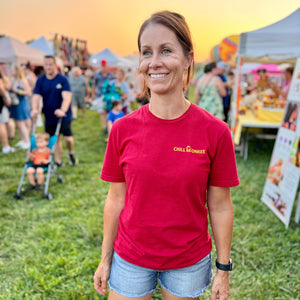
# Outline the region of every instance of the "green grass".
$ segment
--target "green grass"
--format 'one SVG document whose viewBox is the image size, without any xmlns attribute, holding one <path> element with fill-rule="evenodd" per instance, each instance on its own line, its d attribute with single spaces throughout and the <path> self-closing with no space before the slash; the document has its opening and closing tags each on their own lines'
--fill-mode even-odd
<svg viewBox="0 0 300 300">
<path fill-rule="evenodd" d="M 1 180 L 0 191 L 0 299 L 107 299 L 97 295 L 93 288 L 93 274 L 99 262 L 102 236 L 103 208 L 108 185 L 99 179 L 100 172 L 106 146 L 97 113 L 89 110 L 85 119 L 78 119 L 73 125 L 75 140 L 75 150 L 80 162 L 78 166 L 72 167 L 67 164 L 66 153 L 64 158 L 66 166 L 60 169 L 66 180 L 65 184 L 57 183 L 55 177 L 51 178 L 50 189 L 54 197 L 53 201 L 41 199 L 41 193 L 31 192 L 22 202 L 13 199 L 21 174 L 26 152 L 21 151 L 8 155 L 0 154 L 0 176 Z M 237 157 L 241 185 L 231 190 L 235 213 L 234 234 L 232 248 L 232 256 L 234 263 L 234 270 L 231 274 L 231 299 L 300 299 L 299 269 L 300 231 L 292 216 L 290 227 L 286 230 L 284 226 L 260 200 L 272 149 L 272 143 L 266 143 L 258 153 L 254 151 L 256 142 L 250 142 L 249 160 L 246 164 L 241 158 Z M 209 288 L 201 299 L 209 299 L 210 291 Z M 153 297 L 161 300 L 161 294 L 159 289 Z M 212 255 L 215 259 L 215 249 Z"/>
</svg>

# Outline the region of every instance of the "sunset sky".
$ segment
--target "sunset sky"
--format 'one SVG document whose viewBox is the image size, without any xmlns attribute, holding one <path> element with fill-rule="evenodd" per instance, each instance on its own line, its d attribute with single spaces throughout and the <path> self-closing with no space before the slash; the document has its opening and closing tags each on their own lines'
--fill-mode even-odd
<svg viewBox="0 0 300 300">
<path fill-rule="evenodd" d="M 137 36 L 140 24 L 154 12 L 167 9 L 178 12 L 184 15 L 190 27 L 194 43 L 196 60 L 203 61 L 209 57 L 211 48 L 227 36 L 257 29 L 278 21 L 295 11 L 300 5 L 298 0 L 202 0 L 153 0 L 149 1 L 137 0 L 41 0 L 0 0 L 0 34 L 9 35 L 24 42 L 44 36 L 49 39 L 53 38 L 55 32 L 69 37 L 87 40 L 89 52 L 93 54 L 107 48 L 122 56 L 137 54 Z"/>
</svg>

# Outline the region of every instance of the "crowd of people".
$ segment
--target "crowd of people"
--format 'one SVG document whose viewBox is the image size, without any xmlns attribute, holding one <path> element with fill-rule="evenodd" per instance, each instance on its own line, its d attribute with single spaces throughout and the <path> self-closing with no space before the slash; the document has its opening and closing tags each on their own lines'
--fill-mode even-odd
<svg viewBox="0 0 300 300">
<path fill-rule="evenodd" d="M 63 117 L 63 123 L 70 123 L 68 131 L 67 133 L 64 124 L 62 130 L 65 134 L 65 139 L 71 161 L 75 161 L 73 153 L 73 141 L 71 129 L 71 122 L 78 118 L 78 112 L 84 119 L 86 108 L 96 106 L 105 135 L 109 133 L 113 121 L 135 110 L 134 103 L 138 103 L 137 107 L 148 103 L 148 97 L 142 96 L 143 82 L 138 73 L 134 78 L 126 73 L 125 69 L 120 68 L 114 73 L 110 72 L 106 61 L 102 60 L 98 70 L 87 69 L 83 70 L 76 66 L 66 72 L 57 67 L 54 56 L 45 57 L 45 61 L 42 71 L 40 67 L 33 69 L 29 63 L 22 66 L 14 65 L 9 69 L 3 63 L 0 68 L 0 135 L 2 147 L 2 153 L 7 154 L 19 150 L 28 150 L 30 146 L 30 136 L 33 122 L 41 123 L 41 114 L 45 115 L 45 129 L 49 132 L 49 125 L 56 125 L 58 118 Z M 65 115 L 54 111 L 53 103 L 56 103 L 56 110 L 65 101 Z M 19 130 L 20 142 L 14 143 L 16 128 Z M 56 162 L 60 166 L 62 158 L 57 149 Z M 122 114 L 116 112 L 119 106 L 116 101 L 121 103 Z M 54 84 L 63 86 L 60 90 Z M 59 139 L 58 144 L 61 150 L 61 143 Z M 69 105 L 69 100 L 64 99 L 71 96 Z M 53 135 L 53 127 L 49 133 Z M 15 147 L 10 146 L 13 142 Z"/>
</svg>

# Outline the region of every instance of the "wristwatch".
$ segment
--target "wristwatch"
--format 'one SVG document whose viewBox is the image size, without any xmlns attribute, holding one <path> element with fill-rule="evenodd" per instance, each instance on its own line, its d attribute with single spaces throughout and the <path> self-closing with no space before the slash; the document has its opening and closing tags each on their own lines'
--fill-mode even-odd
<svg viewBox="0 0 300 300">
<path fill-rule="evenodd" d="M 228 264 L 222 264 L 217 261 L 217 258 L 216 261 L 216 265 L 217 269 L 224 271 L 232 271 L 232 260 L 230 259 Z"/>
<path fill-rule="evenodd" d="M 64 109 L 60 108 L 60 110 L 66 114 L 66 111 Z"/>
</svg>

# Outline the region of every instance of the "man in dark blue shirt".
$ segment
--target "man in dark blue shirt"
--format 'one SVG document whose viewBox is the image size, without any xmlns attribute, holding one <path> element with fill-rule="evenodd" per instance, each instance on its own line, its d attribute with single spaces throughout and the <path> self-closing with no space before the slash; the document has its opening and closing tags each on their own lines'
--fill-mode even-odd
<svg viewBox="0 0 300 300">
<path fill-rule="evenodd" d="M 41 99 L 43 102 L 43 106 L 42 111 L 45 117 L 45 131 L 50 134 L 50 136 L 54 135 L 59 118 L 63 118 L 60 132 L 64 135 L 66 145 L 69 155 L 69 161 L 70 165 L 76 165 L 76 160 L 73 151 L 74 142 L 72 130 L 71 128 L 72 116 L 70 104 L 71 104 L 71 92 L 70 85 L 66 77 L 58 73 L 55 57 L 51 56 L 45 56 L 44 61 L 44 66 L 45 74 L 39 77 L 34 88 L 32 102 L 32 117 L 34 118 L 38 115 Z M 62 143 L 59 135 L 55 149 L 55 162 L 59 167 L 62 163 Z"/>
</svg>

